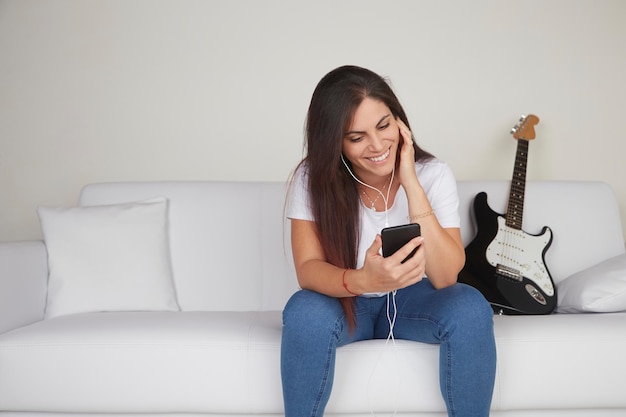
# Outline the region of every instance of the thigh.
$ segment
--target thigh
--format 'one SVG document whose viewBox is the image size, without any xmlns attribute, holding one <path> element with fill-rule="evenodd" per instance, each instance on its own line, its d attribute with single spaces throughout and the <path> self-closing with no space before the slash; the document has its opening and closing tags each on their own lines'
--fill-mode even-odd
<svg viewBox="0 0 626 417">
<path fill-rule="evenodd" d="M 371 300 L 360 298 L 354 299 L 354 311 L 357 325 L 355 329 L 350 329 L 342 306 L 339 300 L 313 291 L 301 290 L 292 295 L 283 312 L 283 333 L 296 334 L 298 339 L 310 339 L 311 343 L 316 339 L 321 338 L 325 340 L 329 337 L 336 340 L 335 345 L 338 347 L 355 341 L 373 338 L 373 321 L 371 317 Z"/>
<path fill-rule="evenodd" d="M 480 292 L 470 286 L 458 283 L 444 289 L 435 289 L 428 280 L 425 279 L 415 285 L 396 291 L 395 300 L 390 309 L 393 314 L 395 304 L 396 315 L 393 333 L 395 338 L 413 340 L 428 343 L 440 343 L 452 328 L 459 328 L 469 329 L 486 321 L 492 321 L 493 314 L 492 310 Z M 389 330 L 388 318 L 380 316 L 378 321 L 376 331 L 376 337 L 385 337 Z"/>
</svg>

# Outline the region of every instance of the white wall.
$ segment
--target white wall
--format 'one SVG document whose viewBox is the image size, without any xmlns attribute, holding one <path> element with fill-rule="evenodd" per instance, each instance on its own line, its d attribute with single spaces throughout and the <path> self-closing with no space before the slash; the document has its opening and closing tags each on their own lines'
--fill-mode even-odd
<svg viewBox="0 0 626 417">
<path fill-rule="evenodd" d="M 390 77 L 423 146 L 451 164 L 459 179 L 510 179 L 516 146 L 508 131 L 522 113 L 535 113 L 542 119 L 530 149 L 528 179 L 565 179 L 609 181 L 618 195 L 622 216 L 626 216 L 626 179 L 624 175 L 626 91 L 626 2 L 622 0 L 552 0 L 346 1 L 232 0 L 203 1 L 127 0 L 0 0 L 0 240 L 41 238 L 35 207 L 42 205 L 75 205 L 80 188 L 86 183 L 121 180 L 284 180 L 302 155 L 302 130 L 306 110 L 314 85 L 328 70 L 347 63 L 365 66 Z M 593 219 L 580 219 L 582 227 L 593 227 Z"/>
</svg>

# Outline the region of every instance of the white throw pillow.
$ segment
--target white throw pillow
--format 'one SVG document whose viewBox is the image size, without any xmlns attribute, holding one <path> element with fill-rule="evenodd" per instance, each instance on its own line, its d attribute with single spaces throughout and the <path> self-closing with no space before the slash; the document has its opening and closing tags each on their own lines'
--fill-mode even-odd
<svg viewBox="0 0 626 417">
<path fill-rule="evenodd" d="M 587 269 L 574 274 L 557 284 L 558 302 L 556 311 L 560 313 L 595 312 L 613 312 L 626 311 L 626 253 L 609 259 Z"/>
<path fill-rule="evenodd" d="M 75 313 L 111 311 L 179 311 L 171 270 L 168 234 L 168 201 L 163 197 L 139 202 L 114 205 L 64 208 L 39 207 L 38 212 L 48 255 L 49 272 L 47 302 L 45 313 L 46 318 Z"/>
</svg>

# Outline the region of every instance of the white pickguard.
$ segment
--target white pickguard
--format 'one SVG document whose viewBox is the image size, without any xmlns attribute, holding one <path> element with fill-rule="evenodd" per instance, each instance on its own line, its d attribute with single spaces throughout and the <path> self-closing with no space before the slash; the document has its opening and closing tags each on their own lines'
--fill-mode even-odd
<svg viewBox="0 0 626 417">
<path fill-rule="evenodd" d="M 486 252 L 486 259 L 492 266 L 496 267 L 500 265 L 519 271 L 522 276 L 531 280 L 549 296 L 554 296 L 554 288 L 548 272 L 543 260 L 543 254 L 544 250 L 551 240 L 552 236 L 552 231 L 548 229 L 541 235 L 536 236 L 530 235 L 521 230 L 514 229 L 506 225 L 504 217 L 498 215 L 498 230 L 494 239 L 489 245 Z"/>
</svg>

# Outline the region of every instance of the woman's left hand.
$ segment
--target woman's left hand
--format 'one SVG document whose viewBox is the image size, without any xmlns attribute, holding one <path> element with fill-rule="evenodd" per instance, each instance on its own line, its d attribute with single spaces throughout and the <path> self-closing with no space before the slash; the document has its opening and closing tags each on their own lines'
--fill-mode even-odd
<svg viewBox="0 0 626 417">
<path fill-rule="evenodd" d="M 418 182 L 415 170 L 415 151 L 413 145 L 413 138 L 410 130 L 400 118 L 396 119 L 400 133 L 400 140 L 398 145 L 400 154 L 399 177 L 400 182 L 405 188 L 414 181 Z"/>
</svg>

